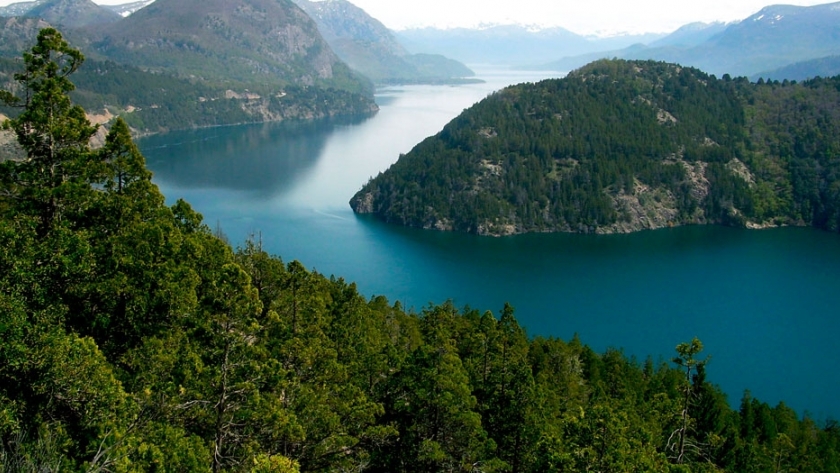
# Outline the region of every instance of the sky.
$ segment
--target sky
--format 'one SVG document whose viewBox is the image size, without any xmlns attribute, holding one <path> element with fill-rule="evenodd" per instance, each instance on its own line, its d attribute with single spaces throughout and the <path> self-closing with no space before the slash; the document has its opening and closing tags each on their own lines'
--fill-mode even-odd
<svg viewBox="0 0 840 473">
<path fill-rule="evenodd" d="M 744 19 L 767 5 L 780 3 L 792 5 L 808 6 L 829 3 L 828 0 L 619 0 L 373 0 L 349 0 L 391 29 L 398 30 L 409 28 L 430 26 L 445 27 L 471 27 L 496 24 L 517 24 L 543 27 L 560 26 L 579 34 L 595 34 L 604 35 L 620 33 L 669 32 L 691 22 L 734 21 Z M 132 0 L 93 0 L 100 4 L 116 4 L 127 3 Z M 0 0 L 0 6 L 15 2 L 20 0 Z"/>
</svg>

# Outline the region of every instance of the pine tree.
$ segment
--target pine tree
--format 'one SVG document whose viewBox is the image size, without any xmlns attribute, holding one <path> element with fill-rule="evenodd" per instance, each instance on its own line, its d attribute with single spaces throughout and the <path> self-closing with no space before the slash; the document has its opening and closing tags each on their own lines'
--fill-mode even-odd
<svg viewBox="0 0 840 473">
<path fill-rule="evenodd" d="M 85 180 L 94 157 L 88 145 L 97 128 L 88 121 L 82 108 L 72 103 L 68 94 L 75 88 L 68 76 L 77 70 L 85 60 L 80 51 L 71 47 L 54 28 L 45 28 L 39 32 L 36 46 L 24 54 L 25 71 L 14 76 L 24 93 L 24 98 L 19 98 L 6 91 L 1 98 L 8 104 L 22 106 L 23 110 L 19 116 L 6 122 L 3 126 L 14 131 L 20 144 L 27 154 L 23 162 L 5 162 L 0 169 L 0 180 L 4 185 L 3 198 L 11 202 L 10 209 L 36 217 L 39 221 L 39 233 L 43 235 L 77 210 L 70 207 L 84 205 L 87 199 L 80 199 L 77 194 L 91 192 Z"/>
</svg>

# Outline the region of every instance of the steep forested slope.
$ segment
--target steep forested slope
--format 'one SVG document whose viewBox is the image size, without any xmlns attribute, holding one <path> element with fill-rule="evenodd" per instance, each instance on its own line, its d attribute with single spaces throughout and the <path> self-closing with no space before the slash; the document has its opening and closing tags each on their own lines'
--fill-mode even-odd
<svg viewBox="0 0 840 473">
<path fill-rule="evenodd" d="M 228 85 L 181 78 L 166 73 L 151 73 L 132 66 L 121 65 L 110 61 L 89 60 L 74 74 L 75 89 L 71 94 L 74 100 L 88 111 L 106 117 L 121 116 L 132 129 L 145 133 L 152 133 L 164 130 L 292 119 L 305 120 L 341 115 L 358 116 L 373 113 L 377 107 L 368 97 L 338 89 L 325 89 L 313 87 L 285 86 L 280 94 L 271 86 L 256 85 L 240 92 L 229 89 Z M 23 65 L 20 61 L 0 57 L 0 87 L 16 90 L 12 75 Z M 0 111 L 14 117 L 20 110 L 0 105 Z"/>
<path fill-rule="evenodd" d="M 506 234 L 537 231 L 622 232 L 692 223 L 720 223 L 736 225 L 802 224 L 834 229 L 840 227 L 839 155 L 840 100 L 839 79 L 816 80 L 804 83 L 751 83 L 745 79 L 716 78 L 695 69 L 651 61 L 602 60 L 571 73 L 567 78 L 508 87 L 472 107 L 447 125 L 440 133 L 423 141 L 385 172 L 374 178 L 350 201 L 354 210 L 405 225 L 488 234 Z"/>
<path fill-rule="evenodd" d="M 19 78 L 27 93 L 20 101 L 6 92 L 0 99 L 24 105 L 24 113 L 3 125 L 15 132 L 28 158 L 0 165 L 0 471 L 173 472 L 195 471 L 306 472 L 351 471 L 394 472 L 699 471 L 836 471 L 840 465 L 840 430 L 835 422 L 815 423 L 782 404 L 772 407 L 745 394 L 736 412 L 705 375 L 714 371 L 697 339 L 677 345 L 675 364 L 632 361 L 613 348 L 600 355 L 576 339 L 529 338 L 506 305 L 498 317 L 447 303 L 410 314 L 382 297 L 365 298 L 350 284 L 266 254 L 256 239 L 235 250 L 214 235 L 185 201 L 167 207 L 123 121 L 115 122 L 102 149 L 91 151 L 87 140 L 96 131 L 67 94 L 74 88 L 68 78 L 83 58 L 53 30 L 43 30 Z"/>
<path fill-rule="evenodd" d="M 158 1 L 124 18 L 87 0 L 49 0 L 32 9 L 32 14 L 49 18 L 49 23 L 31 18 L 4 18 L 0 23 L 0 56 L 17 58 L 34 43 L 39 28 L 67 24 L 66 31 L 88 56 L 95 57 L 81 73 L 77 95 L 91 111 L 101 114 L 104 107 L 113 115 L 125 114 L 132 127 L 143 131 L 288 119 L 309 119 L 337 115 L 366 114 L 377 110 L 370 81 L 351 71 L 333 52 L 318 32 L 315 22 L 290 1 L 238 0 L 234 2 L 167 0 Z M 4 88 L 13 86 L 7 78 L 10 69 L 0 63 L 0 82 Z M 114 21 L 108 22 L 96 16 L 103 13 Z"/>
<path fill-rule="evenodd" d="M 210 80 L 219 79 L 249 84 L 264 82 L 268 84 L 331 87 L 362 93 L 370 92 L 369 85 L 350 71 L 346 64 L 340 61 L 321 36 L 314 21 L 289 0 L 159 0 L 116 23 L 87 32 L 83 37 L 91 38 L 90 51 L 120 63 L 129 64 L 144 68 L 173 71 L 186 76 L 195 76 Z"/>
</svg>

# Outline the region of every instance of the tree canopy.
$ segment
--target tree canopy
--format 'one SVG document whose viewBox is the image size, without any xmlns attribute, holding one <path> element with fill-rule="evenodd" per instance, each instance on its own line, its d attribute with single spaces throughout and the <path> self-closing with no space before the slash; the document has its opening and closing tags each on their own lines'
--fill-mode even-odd
<svg viewBox="0 0 840 473">
<path fill-rule="evenodd" d="M 642 364 L 614 349 L 598 354 L 580 341 L 528 336 L 507 304 L 497 315 L 444 303 L 411 313 L 381 297 L 364 298 L 352 284 L 265 253 L 257 236 L 235 249 L 215 236 L 185 201 L 167 207 L 123 121 L 114 123 L 102 148 L 93 150 L 87 142 L 94 129 L 68 98 L 67 74 L 84 59 L 54 30 L 44 30 L 25 60 L 26 70 L 18 76 L 29 94 L 19 100 L 7 93 L 3 99 L 25 106 L 24 113 L 4 125 L 17 131 L 28 157 L 0 164 L 0 472 L 45 471 L 248 471 L 252 472 L 399 471 L 527 472 L 550 471 L 836 471 L 840 466 L 840 430 L 834 422 L 817 423 L 781 404 L 772 407 L 745 394 L 738 411 L 732 409 L 720 389 L 705 378 L 714 366 L 696 358 L 703 346 L 698 340 L 677 346 L 676 366 L 648 359 Z"/>
<path fill-rule="evenodd" d="M 816 79 L 799 84 L 788 82 L 751 83 L 745 78 L 717 78 L 696 69 L 654 61 L 601 60 L 571 73 L 565 78 L 511 86 L 484 99 L 447 124 L 440 133 L 423 141 L 386 171 L 371 179 L 350 201 L 355 212 L 372 213 L 386 221 L 411 226 L 496 235 L 529 232 L 625 232 L 695 223 L 716 223 L 739 226 L 810 225 L 837 231 L 840 227 L 840 158 L 836 152 L 840 147 L 840 78 Z"/>
</svg>

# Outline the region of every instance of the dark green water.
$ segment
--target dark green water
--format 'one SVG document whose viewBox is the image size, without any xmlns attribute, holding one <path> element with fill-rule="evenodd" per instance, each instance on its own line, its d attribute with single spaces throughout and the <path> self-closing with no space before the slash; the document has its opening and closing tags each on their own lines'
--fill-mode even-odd
<svg viewBox="0 0 840 473">
<path fill-rule="evenodd" d="M 462 110 L 503 85 L 541 77 L 481 71 L 489 83 L 454 87 L 414 86 L 383 90 L 377 98 L 382 110 L 373 118 L 295 125 L 271 124 L 188 131 L 146 138 L 139 143 L 167 199 L 187 198 L 212 227 L 219 225 L 235 245 L 259 232 L 267 249 L 287 261 L 297 259 L 320 272 L 355 281 L 364 295 L 382 294 L 416 309 L 452 298 L 456 304 L 497 312 L 509 301 L 530 334 L 568 338 L 575 334 L 598 351 L 617 346 L 642 360 L 648 355 L 668 361 L 676 344 L 699 336 L 712 358 L 708 375 L 726 391 L 736 407 L 744 389 L 773 406 L 781 400 L 801 412 L 807 411 L 819 419 L 840 415 L 835 393 L 840 392 L 840 377 L 835 367 L 840 351 L 840 235 L 804 228 L 751 231 L 717 227 L 690 227 L 612 236 L 542 235 L 491 238 L 416 230 L 386 225 L 371 218 L 354 216 L 346 203 L 369 177 L 381 171 L 425 137 L 436 132 Z"/>
</svg>

